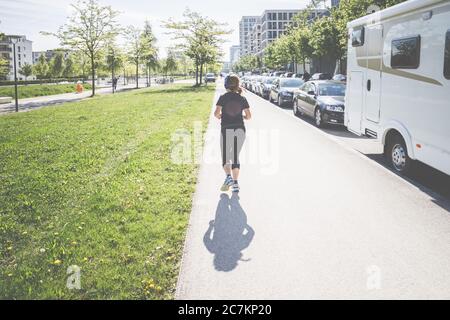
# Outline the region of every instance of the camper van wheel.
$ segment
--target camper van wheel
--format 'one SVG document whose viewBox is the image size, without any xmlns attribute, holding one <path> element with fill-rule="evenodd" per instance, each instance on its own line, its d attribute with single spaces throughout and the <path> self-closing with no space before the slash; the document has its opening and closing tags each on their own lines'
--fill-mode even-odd
<svg viewBox="0 0 450 320">
<path fill-rule="evenodd" d="M 407 148 L 403 138 L 399 135 L 394 135 L 389 142 L 386 156 L 394 170 L 398 173 L 403 174 L 407 174 L 410 170 L 412 161 L 409 157 L 407 152 Z"/>
</svg>

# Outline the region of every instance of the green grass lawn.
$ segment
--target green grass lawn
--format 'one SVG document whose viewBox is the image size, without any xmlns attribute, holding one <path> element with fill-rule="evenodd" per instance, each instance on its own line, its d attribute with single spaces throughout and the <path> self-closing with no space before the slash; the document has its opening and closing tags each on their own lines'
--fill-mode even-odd
<svg viewBox="0 0 450 320">
<path fill-rule="evenodd" d="M 195 189 L 197 165 L 193 164 L 175 165 L 171 160 L 171 136 L 178 129 L 193 130 L 193 121 L 203 121 L 205 130 L 215 87 L 193 88 L 187 85 L 171 85 L 163 88 L 146 89 L 99 97 L 70 104 L 0 117 L 0 298 L 35 299 L 55 298 L 70 299 L 169 299 L 173 298 L 193 193 Z M 67 268 L 74 264 L 81 268 L 81 290 L 66 289 Z"/>
<path fill-rule="evenodd" d="M 18 93 L 19 99 L 27 98 L 60 94 L 66 93 L 75 92 L 75 84 L 45 84 L 41 85 L 22 85 L 18 87 Z M 0 86 L 0 96 L 15 97 L 14 86 Z M 86 82 L 83 86 L 86 90 L 91 90 L 91 85 Z"/>
</svg>

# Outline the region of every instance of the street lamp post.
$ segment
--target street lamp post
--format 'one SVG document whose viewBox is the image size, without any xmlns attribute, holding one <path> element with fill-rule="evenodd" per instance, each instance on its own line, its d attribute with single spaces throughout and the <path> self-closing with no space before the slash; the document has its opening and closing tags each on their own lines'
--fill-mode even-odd
<svg viewBox="0 0 450 320">
<path fill-rule="evenodd" d="M 112 91 L 113 95 L 115 92 L 115 88 L 116 90 L 115 85 L 115 58 L 114 49 L 112 52 Z"/>
<path fill-rule="evenodd" d="M 13 45 L 13 56 L 14 74 L 14 78 L 15 96 L 15 111 L 17 112 L 19 111 L 18 98 L 18 85 L 17 72 L 16 53 L 16 46 L 17 40 L 15 39 L 11 39 L 11 41 Z"/>
</svg>

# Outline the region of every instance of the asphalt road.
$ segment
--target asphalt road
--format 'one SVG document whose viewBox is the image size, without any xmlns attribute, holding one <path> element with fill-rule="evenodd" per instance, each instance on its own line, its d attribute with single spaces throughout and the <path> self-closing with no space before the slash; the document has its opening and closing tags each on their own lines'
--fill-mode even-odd
<svg viewBox="0 0 450 320">
<path fill-rule="evenodd" d="M 450 203 L 446 197 L 412 179 L 405 179 L 396 175 L 380 163 L 373 142 L 350 136 L 343 130 L 329 129 L 324 131 L 315 128 L 310 121 L 294 117 L 291 110 L 284 110 L 249 93 L 248 97 L 254 117 L 247 125 L 247 139 L 242 154 L 241 192 L 238 197 L 220 193 L 219 189 L 224 178 L 220 167 L 219 122 L 212 117 L 206 134 L 203 160 L 201 164 L 176 295 L 178 299 L 317 299 L 371 298 L 375 299 L 450 298 Z M 222 92 L 220 83 L 217 95 Z"/>
</svg>

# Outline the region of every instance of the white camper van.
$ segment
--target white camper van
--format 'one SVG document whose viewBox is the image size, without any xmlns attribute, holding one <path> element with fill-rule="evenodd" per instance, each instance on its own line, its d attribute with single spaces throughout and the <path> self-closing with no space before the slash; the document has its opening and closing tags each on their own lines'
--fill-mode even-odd
<svg viewBox="0 0 450 320">
<path fill-rule="evenodd" d="M 418 160 L 450 175 L 450 0 L 410 0 L 400 4 L 355 20 L 348 24 L 349 34 L 345 122 L 348 129 L 358 135 L 367 135 L 378 139 L 384 146 L 386 157 L 396 171 L 406 173 L 410 168 L 412 160 Z"/>
</svg>

